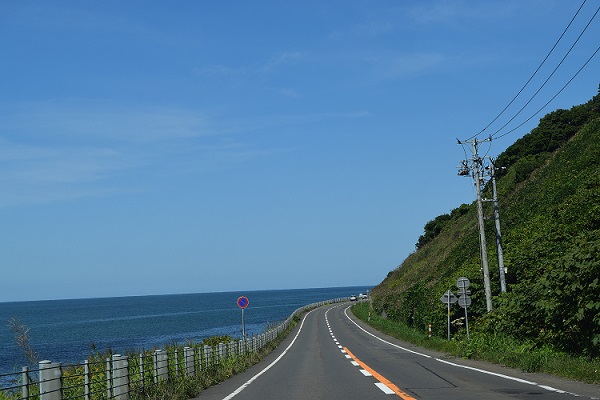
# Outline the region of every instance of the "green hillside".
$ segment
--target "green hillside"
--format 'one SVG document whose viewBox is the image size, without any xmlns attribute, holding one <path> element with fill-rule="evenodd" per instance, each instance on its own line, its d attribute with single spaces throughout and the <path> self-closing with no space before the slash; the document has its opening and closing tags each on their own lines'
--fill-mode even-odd
<svg viewBox="0 0 600 400">
<path fill-rule="evenodd" d="M 497 159 L 497 166 L 506 168 L 498 172 L 498 189 L 508 292 L 500 295 L 498 264 L 496 258 L 494 221 L 490 218 L 485 222 L 494 310 L 487 314 L 480 263 L 479 238 L 475 203 L 462 205 L 448 214 L 437 217 L 427 224 L 423 235 L 418 239 L 415 251 L 374 289 L 372 295 L 375 312 L 419 329 L 433 322 L 434 334 L 444 337 L 446 333 L 446 307 L 438 298 L 449 289 L 456 291 L 456 278 L 463 276 L 470 278 L 473 303 L 469 310 L 470 330 L 506 335 L 577 355 L 597 357 L 600 352 L 600 93 L 587 103 L 565 110 L 557 110 L 542 118 L 538 127 L 506 149 Z M 465 316 L 463 310 L 454 304 L 452 320 Z M 492 215 L 491 204 L 486 202 L 484 212 L 487 217 Z M 493 197 L 486 187 L 486 198 Z M 459 325 L 452 325 L 455 331 L 462 329 Z"/>
</svg>

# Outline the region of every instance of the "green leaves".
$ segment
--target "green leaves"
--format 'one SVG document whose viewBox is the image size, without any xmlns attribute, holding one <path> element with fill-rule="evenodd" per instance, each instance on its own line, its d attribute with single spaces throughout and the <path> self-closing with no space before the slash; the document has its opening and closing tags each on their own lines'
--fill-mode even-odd
<svg viewBox="0 0 600 400">
<path fill-rule="evenodd" d="M 504 255 L 507 272 L 508 293 L 499 294 L 497 263 L 495 259 L 493 220 L 486 221 L 486 229 L 494 308 L 492 315 L 486 313 L 481 282 L 480 257 L 474 205 L 464 205 L 427 223 L 417 245 L 417 250 L 374 291 L 374 303 L 379 313 L 384 310 L 393 319 L 417 326 L 422 322 L 421 314 L 443 326 L 446 310 L 441 303 L 431 302 L 454 285 L 458 276 L 466 276 L 472 281 L 473 303 L 469 311 L 470 324 L 473 328 L 506 335 L 533 343 L 537 346 L 547 345 L 574 355 L 600 356 L 600 146 L 600 94 L 586 104 L 548 114 L 532 132 L 510 146 L 497 159 L 496 166 L 507 167 L 498 177 Z M 485 216 L 491 216 L 490 204 L 485 204 Z"/>
</svg>

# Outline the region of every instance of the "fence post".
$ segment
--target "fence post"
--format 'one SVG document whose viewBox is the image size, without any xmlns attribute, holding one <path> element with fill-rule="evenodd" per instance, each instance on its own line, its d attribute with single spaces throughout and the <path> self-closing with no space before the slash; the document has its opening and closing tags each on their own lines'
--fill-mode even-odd
<svg viewBox="0 0 600 400">
<path fill-rule="evenodd" d="M 205 344 L 204 346 L 204 350 L 202 353 L 203 358 L 204 362 L 204 369 L 208 369 L 208 345 Z"/>
<path fill-rule="evenodd" d="M 27 366 L 23 366 L 25 367 L 22 367 L 22 398 L 24 399 L 28 399 L 29 397 L 29 379 L 28 372 L 29 370 Z"/>
<path fill-rule="evenodd" d="M 112 390 L 111 383 L 112 385 L 111 372 L 111 367 L 110 358 L 106 358 L 106 365 L 105 369 L 106 373 L 106 391 L 107 399 L 110 399 L 112 394 Z"/>
<path fill-rule="evenodd" d="M 197 346 L 196 349 L 197 353 L 198 365 L 198 370 L 201 371 L 205 369 L 204 366 L 204 359 L 203 348 L 199 346 Z"/>
<path fill-rule="evenodd" d="M 84 400 L 90 400 L 90 375 L 89 360 L 85 359 L 87 360 L 84 360 Z"/>
<path fill-rule="evenodd" d="M 158 382 L 158 353 L 160 350 L 156 349 L 153 355 L 153 367 L 154 383 L 157 384 Z"/>
<path fill-rule="evenodd" d="M 40 400 L 62 400 L 62 379 L 61 363 L 53 363 L 48 360 L 39 361 L 39 378 Z"/>
<path fill-rule="evenodd" d="M 195 372 L 195 363 L 194 361 L 195 357 L 194 353 L 194 349 L 189 347 L 185 347 L 183 348 L 184 354 L 184 358 L 185 374 L 188 376 L 193 376 Z"/>
<path fill-rule="evenodd" d="M 176 346 L 174 349 L 174 360 L 175 374 L 175 378 L 177 378 L 179 374 L 178 354 L 178 350 Z"/>
<path fill-rule="evenodd" d="M 224 343 L 219 343 L 216 347 L 216 352 L 215 350 L 216 358 L 215 364 L 220 364 L 222 360 L 223 356 L 222 348 L 223 344 Z"/>
<path fill-rule="evenodd" d="M 142 391 L 143 393 L 145 388 L 144 367 L 144 354 L 142 351 L 139 356 L 139 369 L 140 379 Z"/>
<path fill-rule="evenodd" d="M 127 400 L 129 397 L 129 380 L 128 361 L 128 357 L 117 354 L 112 356 L 112 379 L 113 397 L 120 400 Z"/>
<path fill-rule="evenodd" d="M 162 350 L 156 349 L 154 355 L 154 379 L 155 383 L 168 379 L 168 355 L 166 350 Z"/>
</svg>

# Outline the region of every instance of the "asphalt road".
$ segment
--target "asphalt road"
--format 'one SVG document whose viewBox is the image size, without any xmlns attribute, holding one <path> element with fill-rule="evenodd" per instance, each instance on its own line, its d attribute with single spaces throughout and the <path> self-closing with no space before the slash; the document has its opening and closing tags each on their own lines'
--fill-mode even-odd
<svg viewBox="0 0 600 400">
<path fill-rule="evenodd" d="M 280 346 L 264 360 L 247 371 L 201 393 L 198 399 L 204 400 L 225 399 L 245 400 L 252 399 L 284 399 L 288 400 L 311 399 L 425 399 L 463 400 L 476 399 L 600 399 L 600 385 L 588 385 L 561 379 L 548 375 L 527 373 L 491 364 L 455 358 L 419 348 L 384 335 L 356 320 L 348 310 L 349 304 L 327 306 L 311 311 Z"/>
</svg>

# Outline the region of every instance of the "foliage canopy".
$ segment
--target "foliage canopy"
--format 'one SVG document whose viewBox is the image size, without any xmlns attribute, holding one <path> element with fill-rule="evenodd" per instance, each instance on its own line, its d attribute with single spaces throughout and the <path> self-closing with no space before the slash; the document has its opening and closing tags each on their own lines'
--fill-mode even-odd
<svg viewBox="0 0 600 400">
<path fill-rule="evenodd" d="M 505 167 L 497 176 L 508 292 L 500 295 L 495 248 L 495 232 L 492 219 L 486 222 L 490 270 L 492 274 L 493 312 L 487 313 L 481 272 L 476 210 L 474 204 L 461 206 L 428 222 L 416 245 L 417 251 L 410 256 L 373 290 L 373 304 L 377 312 L 417 328 L 433 322 L 435 334 L 442 336 L 446 334 L 446 308 L 438 299 L 445 291 L 454 287 L 459 276 L 467 276 L 471 281 L 473 303 L 469 310 L 469 320 L 472 330 L 506 335 L 577 355 L 596 357 L 600 354 L 600 93 L 587 103 L 565 110 L 555 110 L 541 119 L 539 126 L 507 148 L 496 160 L 496 167 Z M 451 318 L 458 322 L 463 315 L 462 309 L 454 305 Z M 491 209 L 485 209 L 486 215 L 491 215 Z M 453 330 L 463 329 L 457 323 Z"/>
</svg>

